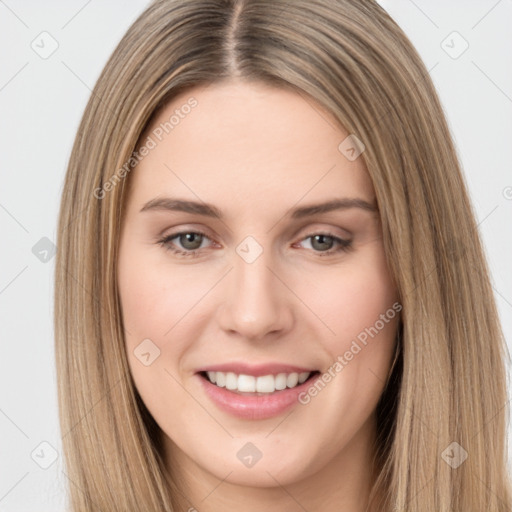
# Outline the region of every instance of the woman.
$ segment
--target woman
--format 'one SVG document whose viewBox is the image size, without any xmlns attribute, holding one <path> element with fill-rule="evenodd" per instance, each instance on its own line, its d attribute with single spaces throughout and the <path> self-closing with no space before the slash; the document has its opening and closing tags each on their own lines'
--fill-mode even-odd
<svg viewBox="0 0 512 512">
<path fill-rule="evenodd" d="M 56 342 L 62 429 L 73 510 L 245 510 L 455 511 L 510 510 L 512 502 L 506 470 L 504 345 L 476 225 L 445 119 L 429 75 L 409 40 L 374 1 L 159 1 L 153 2 L 131 27 L 105 67 L 84 114 L 69 164 L 61 207 L 56 272 Z"/>
</svg>

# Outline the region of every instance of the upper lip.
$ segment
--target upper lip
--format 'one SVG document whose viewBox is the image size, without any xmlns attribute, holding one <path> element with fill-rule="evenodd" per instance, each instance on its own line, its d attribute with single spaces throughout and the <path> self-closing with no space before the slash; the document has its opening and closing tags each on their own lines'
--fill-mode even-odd
<svg viewBox="0 0 512 512">
<path fill-rule="evenodd" d="M 202 372 L 217 371 L 226 373 L 231 372 L 240 375 L 240 374 L 253 376 L 276 375 L 280 373 L 294 373 L 313 372 L 317 370 L 287 364 L 277 363 L 268 363 L 253 365 L 243 362 L 232 362 L 230 363 L 226 363 L 214 365 L 210 365 L 197 369 L 198 373 Z"/>
</svg>

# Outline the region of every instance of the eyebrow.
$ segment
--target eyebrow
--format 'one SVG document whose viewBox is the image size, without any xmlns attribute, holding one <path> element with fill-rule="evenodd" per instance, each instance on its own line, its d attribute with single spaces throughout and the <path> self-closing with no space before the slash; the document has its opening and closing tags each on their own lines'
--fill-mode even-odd
<svg viewBox="0 0 512 512">
<path fill-rule="evenodd" d="M 219 219 L 223 219 L 223 214 L 219 209 L 208 203 L 164 197 L 162 198 L 155 198 L 145 203 L 140 212 L 153 211 L 178 211 L 210 217 Z M 357 208 L 374 213 L 379 210 L 376 205 L 359 198 L 340 198 L 325 202 L 292 209 L 289 214 L 294 219 L 299 219 L 336 210 L 344 210 L 353 208 Z"/>
</svg>

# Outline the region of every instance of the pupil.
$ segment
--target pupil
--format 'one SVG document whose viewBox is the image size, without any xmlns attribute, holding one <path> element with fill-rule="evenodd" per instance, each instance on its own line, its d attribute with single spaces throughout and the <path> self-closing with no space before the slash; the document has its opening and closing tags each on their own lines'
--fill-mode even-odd
<svg viewBox="0 0 512 512">
<path fill-rule="evenodd" d="M 328 250 L 331 248 L 333 240 L 331 236 L 325 235 L 315 235 L 313 238 L 313 247 L 315 246 L 315 242 L 319 241 L 321 246 L 316 248 L 323 250 Z"/>
<path fill-rule="evenodd" d="M 180 241 L 185 248 L 193 250 L 199 248 L 201 244 L 201 237 L 203 236 L 197 233 L 188 233 L 184 235 L 181 235 L 181 239 Z"/>
</svg>

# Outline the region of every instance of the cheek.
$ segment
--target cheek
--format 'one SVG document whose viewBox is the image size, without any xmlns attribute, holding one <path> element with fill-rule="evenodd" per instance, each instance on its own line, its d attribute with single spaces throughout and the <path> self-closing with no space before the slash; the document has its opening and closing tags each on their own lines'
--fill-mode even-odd
<svg viewBox="0 0 512 512">
<path fill-rule="evenodd" d="M 118 284 L 125 335 L 126 349 L 130 367 L 137 388 L 143 397 L 148 397 L 148 402 L 157 402 L 165 397 L 158 398 L 159 390 L 172 388 L 174 382 L 170 375 L 176 375 L 182 355 L 186 350 L 190 338 L 177 335 L 188 322 L 192 322 L 191 307 L 199 300 L 202 290 L 200 284 L 190 280 L 187 271 L 171 272 L 169 268 L 154 261 L 155 251 L 146 247 L 139 248 L 128 240 L 121 244 L 118 272 Z"/>
<path fill-rule="evenodd" d="M 186 269 L 176 272 L 161 264 L 157 264 L 148 257 L 148 252 L 138 251 L 134 246 L 132 251 L 126 246 L 120 256 L 118 273 L 119 281 L 119 291 L 125 334 L 126 348 L 131 374 L 138 392 L 153 417 L 163 429 L 177 429 L 185 420 L 178 414 L 169 415 L 169 411 L 186 411 L 190 398 L 183 390 L 179 383 L 181 379 L 180 364 L 193 338 L 182 334 L 199 322 L 191 310 L 208 288 L 205 283 L 201 284 L 191 279 Z"/>
<path fill-rule="evenodd" d="M 147 338 L 158 340 L 161 347 L 164 347 L 165 341 L 172 337 L 174 329 L 178 328 L 187 323 L 189 311 L 201 298 L 208 289 L 206 277 L 199 281 L 195 275 L 185 267 L 177 271 L 161 264 L 157 264 L 145 255 L 132 252 L 130 258 L 120 258 L 119 269 L 119 290 L 125 327 L 127 332 L 127 339 L 132 343 L 140 339 Z"/>
<path fill-rule="evenodd" d="M 328 358 L 322 372 L 322 382 L 303 397 L 303 404 L 311 403 L 316 418 L 323 418 L 327 425 L 336 424 L 339 415 L 345 416 L 353 426 L 362 424 L 374 408 L 384 388 L 393 356 L 400 309 L 397 292 L 387 266 L 382 246 L 375 244 L 338 267 L 334 275 L 332 267 L 323 273 L 317 272 L 315 278 L 306 283 L 301 291 L 309 300 L 308 304 L 321 319 L 324 325 L 319 324 L 323 333 L 320 339 Z M 350 413 L 346 410 L 350 403 Z M 311 289 L 308 296 L 306 288 Z"/>
<path fill-rule="evenodd" d="M 384 254 L 380 247 L 376 246 L 339 266 L 334 276 L 331 268 L 323 273 L 318 273 L 309 283 L 303 282 L 302 295 L 309 287 L 308 303 L 325 325 L 320 324 L 318 332 L 324 334 L 318 338 L 328 356 L 318 381 L 310 386 L 298 399 L 304 407 L 304 414 L 317 424 L 324 425 L 323 438 L 329 440 L 332 451 L 341 450 L 366 422 L 374 411 L 385 385 L 394 351 L 396 332 L 401 307 L 397 301 L 398 295 L 385 262 Z"/>
<path fill-rule="evenodd" d="M 352 258 L 336 269 L 329 268 L 318 271 L 307 280 L 302 282 L 299 294 L 307 298 L 308 307 L 322 320 L 325 328 L 323 339 L 331 349 L 330 353 L 348 350 L 347 343 L 359 336 L 363 341 L 369 330 L 375 337 L 375 325 L 381 337 L 394 336 L 397 313 L 393 307 L 397 299 L 397 293 L 385 261 L 382 246 L 377 244 L 359 255 L 354 254 Z"/>
</svg>

